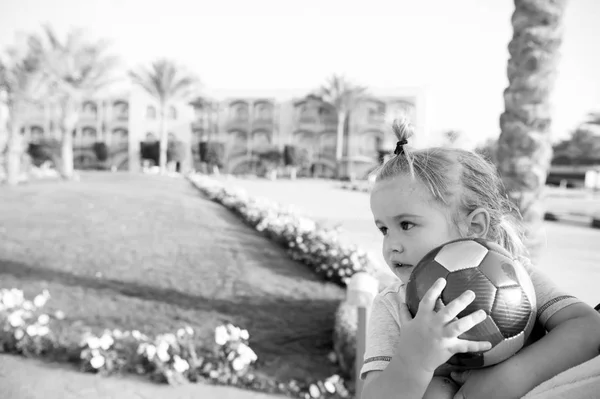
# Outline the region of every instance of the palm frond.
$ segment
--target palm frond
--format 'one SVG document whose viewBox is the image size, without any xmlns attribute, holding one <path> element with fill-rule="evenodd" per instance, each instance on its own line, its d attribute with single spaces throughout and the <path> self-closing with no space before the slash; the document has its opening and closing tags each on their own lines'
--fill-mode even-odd
<svg viewBox="0 0 600 399">
<path fill-rule="evenodd" d="M 339 111 L 350 111 L 367 93 L 367 88 L 363 86 L 355 85 L 342 75 L 338 75 L 334 74 L 327 78 L 325 82 L 317 91 L 317 96 L 334 107 Z"/>
<path fill-rule="evenodd" d="M 195 75 L 185 70 L 172 61 L 167 59 L 158 59 L 151 64 L 149 68 L 139 67 L 137 71 L 130 71 L 129 75 L 133 82 L 140 86 L 148 93 L 155 98 L 162 104 L 166 104 L 172 101 L 179 100 L 188 100 L 194 95 L 197 90 L 199 81 Z"/>
</svg>

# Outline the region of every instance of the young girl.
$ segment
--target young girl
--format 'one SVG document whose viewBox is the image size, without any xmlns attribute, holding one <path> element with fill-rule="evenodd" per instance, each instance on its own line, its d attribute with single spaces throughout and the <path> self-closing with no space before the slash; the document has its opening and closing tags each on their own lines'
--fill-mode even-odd
<svg viewBox="0 0 600 399">
<path fill-rule="evenodd" d="M 408 123 L 395 121 L 393 126 L 398 142 L 394 156 L 380 168 L 371 195 L 371 207 L 375 222 L 383 236 L 383 254 L 387 264 L 400 280 L 379 293 L 374 301 L 368 326 L 367 345 L 360 377 L 365 379 L 362 399 L 413 398 L 520 398 L 537 385 L 557 374 L 596 356 L 600 345 L 600 316 L 592 308 L 558 288 L 527 261 L 518 223 L 517 212 L 502 192 L 502 185 L 494 166 L 475 153 L 458 149 L 434 148 L 412 151 L 405 147 L 413 129 Z M 456 370 L 446 363 L 454 353 L 488 350 L 491 343 L 461 340 L 458 336 L 486 318 L 485 312 L 479 311 L 459 319 L 455 317 L 474 300 L 474 292 L 468 291 L 444 307 L 437 301 L 446 283 L 442 278 L 434 283 L 419 305 L 419 309 L 413 320 L 406 306 L 404 286 L 413 268 L 426 253 L 442 244 L 461 237 L 479 237 L 498 242 L 521 261 L 529 273 L 535 288 L 538 309 L 536 322 L 549 332 L 502 363 L 480 370 Z"/>
</svg>

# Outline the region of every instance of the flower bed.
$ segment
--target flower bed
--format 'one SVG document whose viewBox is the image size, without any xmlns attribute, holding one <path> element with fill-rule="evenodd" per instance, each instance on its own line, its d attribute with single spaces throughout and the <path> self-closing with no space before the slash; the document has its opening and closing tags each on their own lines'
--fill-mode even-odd
<svg viewBox="0 0 600 399">
<path fill-rule="evenodd" d="M 191 174 L 188 178 L 202 193 L 212 200 L 221 204 L 240 216 L 248 224 L 272 240 L 287 249 L 290 257 L 303 263 L 327 280 L 343 286 L 354 273 L 361 272 L 374 274 L 375 266 L 370 263 L 365 252 L 355 246 L 342 243 L 338 239 L 339 232 L 335 229 L 327 229 L 320 226 L 312 220 L 299 215 L 296 209 L 292 206 L 282 206 L 268 199 L 251 197 L 243 190 L 228 187 L 217 180 L 198 174 Z"/>
<path fill-rule="evenodd" d="M 132 373 L 149 376 L 153 381 L 172 384 L 202 381 L 215 384 L 230 385 L 266 392 L 277 393 L 299 398 L 349 398 L 349 393 L 341 377 L 334 375 L 323 381 L 299 381 L 277 382 L 257 376 L 253 367 L 257 357 L 249 345 L 250 336 L 247 330 L 229 324 L 216 327 L 215 342 L 205 346 L 198 346 L 194 339 L 194 331 L 189 327 L 183 327 L 176 332 L 149 337 L 138 331 L 105 330 L 99 335 L 77 324 L 70 324 L 60 310 L 52 315 L 44 313 L 42 309 L 51 296 L 47 290 L 36 296 L 32 301 L 24 298 L 23 292 L 17 289 L 1 289 L 0 294 L 0 352 L 23 355 L 29 357 L 42 357 L 57 361 L 66 361 L 77 365 L 82 371 L 98 373 L 106 375 L 114 373 Z M 79 342 L 67 337 L 79 336 Z"/>
</svg>

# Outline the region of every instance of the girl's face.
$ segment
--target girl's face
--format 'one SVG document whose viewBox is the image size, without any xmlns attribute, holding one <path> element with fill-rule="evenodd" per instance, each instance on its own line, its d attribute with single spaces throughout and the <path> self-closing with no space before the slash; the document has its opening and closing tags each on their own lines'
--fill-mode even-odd
<svg viewBox="0 0 600 399">
<path fill-rule="evenodd" d="M 420 181 L 414 180 L 409 176 L 399 176 L 393 179 L 377 182 L 373 188 L 370 200 L 371 208 L 376 225 L 383 235 L 383 255 L 388 265 L 394 274 L 406 283 L 414 266 L 431 250 L 447 242 L 461 237 L 458 227 L 453 223 L 450 212 L 444 207 L 436 203 L 432 195 Z"/>
</svg>

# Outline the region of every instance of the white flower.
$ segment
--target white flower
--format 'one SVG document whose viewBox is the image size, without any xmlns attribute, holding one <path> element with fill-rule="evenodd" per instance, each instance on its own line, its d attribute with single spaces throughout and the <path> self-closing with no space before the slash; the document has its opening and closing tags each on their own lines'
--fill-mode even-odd
<svg viewBox="0 0 600 399">
<path fill-rule="evenodd" d="M 105 333 L 100 339 L 100 346 L 103 350 L 107 350 L 111 347 L 114 342 L 113 338 L 109 335 Z"/>
<path fill-rule="evenodd" d="M 218 326 L 215 330 L 215 342 L 216 344 L 221 346 L 227 343 L 229 339 L 229 334 L 225 326 L 221 325 L 223 326 Z"/>
<path fill-rule="evenodd" d="M 37 332 L 38 336 L 44 336 L 48 334 L 50 330 L 49 329 L 48 327 L 44 325 L 37 328 Z"/>
<path fill-rule="evenodd" d="M 44 314 L 41 314 L 38 318 L 38 322 L 39 324 L 44 325 L 48 324 L 50 319 L 48 315 Z"/>
<path fill-rule="evenodd" d="M 11 326 L 15 328 L 23 325 L 24 323 L 23 319 L 22 318 L 22 311 L 18 310 L 10 314 L 8 318 L 8 321 Z"/>
<path fill-rule="evenodd" d="M 37 326 L 35 325 L 30 325 L 26 327 L 26 332 L 29 336 L 33 337 L 37 335 Z"/>
<path fill-rule="evenodd" d="M 39 295 L 37 295 L 34 299 L 34 305 L 38 308 L 40 308 L 44 306 L 49 298 L 45 295 L 41 294 Z"/>
<path fill-rule="evenodd" d="M 123 333 L 118 329 L 114 329 L 116 330 L 113 330 L 112 335 L 117 339 L 118 339 L 122 337 L 123 337 Z"/>
<path fill-rule="evenodd" d="M 238 357 L 233 360 L 231 364 L 232 368 L 236 371 L 239 371 L 243 369 L 246 365 L 246 364 L 243 360 L 243 359 Z"/>
<path fill-rule="evenodd" d="M 138 340 L 141 339 L 141 333 L 137 330 L 133 330 L 131 334 L 133 338 Z"/>
<path fill-rule="evenodd" d="M 233 324 L 228 324 L 227 327 L 231 341 L 238 341 L 240 337 L 240 328 L 237 327 L 232 325 Z"/>
<path fill-rule="evenodd" d="M 153 345 L 147 345 L 146 349 L 145 350 L 146 357 L 150 360 L 152 360 L 156 354 L 157 352 L 156 347 Z"/>
<path fill-rule="evenodd" d="M 240 338 L 244 340 L 248 340 L 249 339 L 249 335 L 248 331 L 244 329 L 245 330 L 241 330 L 240 334 Z"/>
<path fill-rule="evenodd" d="M 137 351 L 136 351 L 139 356 L 145 352 L 148 345 L 147 343 L 142 343 L 138 345 Z"/>
<path fill-rule="evenodd" d="M 21 290 L 16 289 L 12 289 L 9 291 L 5 291 L 3 295 L 2 300 L 6 308 L 11 308 L 22 304 L 24 298 L 23 293 Z"/>
<path fill-rule="evenodd" d="M 168 353 L 169 344 L 164 341 L 162 341 L 158 346 L 156 355 L 162 362 L 166 362 L 170 359 L 170 355 Z"/>
<path fill-rule="evenodd" d="M 177 339 L 175 335 L 171 333 L 167 333 L 169 334 L 164 334 L 161 338 L 166 342 L 171 345 L 175 345 L 177 343 Z"/>
<path fill-rule="evenodd" d="M 192 335 L 194 334 L 194 330 L 189 326 L 187 326 L 186 325 L 185 330 L 188 335 Z"/>
<path fill-rule="evenodd" d="M 15 330 L 14 335 L 15 339 L 20 340 L 24 337 L 25 334 L 23 330 L 19 328 L 20 329 Z"/>
<path fill-rule="evenodd" d="M 55 315 L 56 319 L 61 320 L 62 320 L 66 317 L 65 316 L 64 312 L 63 312 L 59 310 L 55 312 Z"/>
<path fill-rule="evenodd" d="M 315 384 L 311 384 L 309 388 L 309 392 L 311 397 L 313 398 L 317 398 L 319 397 L 321 393 L 319 389 Z"/>
<path fill-rule="evenodd" d="M 29 311 L 34 310 L 34 305 L 31 301 L 25 300 L 22 305 L 23 309 Z"/>
<path fill-rule="evenodd" d="M 173 359 L 174 359 L 174 362 L 173 367 L 177 372 L 182 373 L 188 370 L 189 369 L 189 365 L 186 360 L 180 358 L 179 356 L 175 355 Z"/>
<path fill-rule="evenodd" d="M 94 369 L 98 369 L 102 367 L 105 363 L 105 361 L 104 357 L 100 355 L 96 355 L 90 360 L 90 364 Z"/>
<path fill-rule="evenodd" d="M 178 338 L 182 338 L 186 335 L 186 331 L 182 328 L 181 328 L 177 330 L 177 336 Z"/>
<path fill-rule="evenodd" d="M 97 349 L 100 347 L 101 343 L 99 339 L 96 337 L 91 335 L 87 338 L 86 343 L 90 349 Z"/>
<path fill-rule="evenodd" d="M 248 346 L 242 343 L 238 346 L 237 351 L 240 357 L 244 359 L 247 363 L 251 363 L 257 360 L 257 356 L 253 350 Z"/>
</svg>

